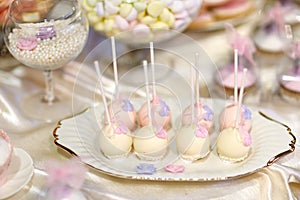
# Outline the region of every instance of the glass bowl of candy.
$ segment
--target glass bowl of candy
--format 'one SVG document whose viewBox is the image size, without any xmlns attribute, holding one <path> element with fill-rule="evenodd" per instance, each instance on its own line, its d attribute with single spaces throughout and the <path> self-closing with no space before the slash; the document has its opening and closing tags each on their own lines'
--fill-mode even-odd
<svg viewBox="0 0 300 200">
<path fill-rule="evenodd" d="M 147 43 L 150 41 L 156 42 L 170 39 L 175 33 L 184 31 L 196 16 L 203 0 L 100 0 L 80 0 L 82 6 L 86 13 L 90 26 L 92 26 L 94 30 L 108 37 L 117 35 L 121 32 L 128 32 L 128 34 L 122 34 L 122 38 L 117 38 L 118 40 L 130 45 Z M 167 32 L 166 30 L 172 30 L 171 32 Z"/>
</svg>

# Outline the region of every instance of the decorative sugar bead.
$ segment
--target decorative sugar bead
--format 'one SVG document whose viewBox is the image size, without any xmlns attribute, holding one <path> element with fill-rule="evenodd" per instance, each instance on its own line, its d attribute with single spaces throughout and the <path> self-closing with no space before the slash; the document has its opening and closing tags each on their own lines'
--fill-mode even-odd
<svg viewBox="0 0 300 200">
<path fill-rule="evenodd" d="M 125 18 L 126 17 L 129 15 L 133 7 L 131 4 L 126 3 L 122 3 L 120 6 L 120 15 Z"/>
<path fill-rule="evenodd" d="M 147 10 L 148 14 L 152 16 L 153 17 L 158 17 L 162 12 L 164 8 L 164 6 L 162 2 L 158 1 L 153 1 L 155 2 L 152 2 L 148 5 Z"/>
<path fill-rule="evenodd" d="M 138 2 L 134 3 L 134 5 L 135 9 L 139 12 L 143 11 L 147 8 L 147 4 L 144 2 Z"/>
</svg>

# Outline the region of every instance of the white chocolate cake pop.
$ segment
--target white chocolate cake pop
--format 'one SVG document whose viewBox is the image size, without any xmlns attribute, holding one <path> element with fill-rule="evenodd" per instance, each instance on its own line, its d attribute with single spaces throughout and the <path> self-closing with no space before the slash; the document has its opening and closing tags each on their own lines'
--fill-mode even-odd
<svg viewBox="0 0 300 200">
<path fill-rule="evenodd" d="M 196 118 L 200 115 L 194 114 L 199 108 L 192 106 L 190 106 L 190 113 L 189 118 L 184 118 L 188 123 L 183 125 L 178 132 L 176 138 L 177 150 L 180 155 L 183 159 L 194 161 L 206 157 L 210 151 L 210 138 L 208 134 L 208 130 L 206 126 L 210 126 L 210 124 L 205 123 L 205 120 Z M 191 70 L 191 101 L 192 101 L 191 105 L 195 105 L 194 102 L 194 89 L 193 70 Z M 196 84 L 198 84 L 197 82 L 196 80 Z M 193 69 L 193 67 L 190 68 Z"/>
<path fill-rule="evenodd" d="M 242 161 L 243 160 L 248 156 L 251 149 L 252 140 L 250 135 L 249 130 L 245 130 L 241 124 L 241 119 L 239 116 L 243 96 L 244 84 L 244 80 L 247 69 L 244 69 L 244 71 L 242 79 L 242 86 L 240 92 L 238 104 L 238 109 L 237 109 L 235 114 L 236 118 L 235 125 L 226 128 L 221 131 L 217 139 L 216 148 L 217 146 L 217 152 L 220 158 L 227 161 L 234 162 Z"/>
<path fill-rule="evenodd" d="M 166 154 L 168 146 L 168 135 L 165 129 L 162 127 L 153 126 L 152 121 L 152 115 L 150 99 L 148 82 L 148 78 L 147 61 L 144 61 L 143 64 L 145 76 L 146 89 L 147 101 L 147 106 L 148 116 L 149 122 L 147 126 L 145 126 L 138 130 L 136 132 L 133 142 L 134 151 L 138 157 L 144 160 L 158 160 L 162 158 Z"/>
<path fill-rule="evenodd" d="M 105 156 L 109 158 L 113 158 L 125 156 L 131 151 L 132 145 L 132 140 L 131 133 L 127 126 L 120 121 L 111 121 L 109 120 L 107 124 L 104 126 L 100 132 L 99 137 L 99 142 L 100 148 L 102 152 Z M 97 61 L 95 61 L 95 66 L 97 73 L 100 78 L 100 88 L 104 107 L 106 116 L 107 119 L 111 119 L 110 113 L 109 113 L 102 83 L 102 74 L 101 76 L 99 65 Z"/>
<path fill-rule="evenodd" d="M 205 127 L 208 131 L 210 131 L 214 124 L 213 119 L 214 114 L 210 107 L 206 105 L 200 101 L 200 88 L 199 77 L 199 73 L 200 72 L 196 71 L 196 101 L 194 104 L 194 116 L 192 116 L 192 104 L 185 109 L 182 114 L 182 125 L 188 125 L 192 123 L 192 120 L 196 120 L 193 123 L 200 124 Z M 197 70 L 200 66 L 199 61 L 200 61 L 198 52 L 195 55 Z M 193 68 L 191 68 L 191 80 L 194 80 L 193 76 L 194 72 Z M 193 93 L 192 99 L 193 98 L 195 98 Z M 194 85 L 194 84 L 195 83 L 191 84 Z"/>
</svg>

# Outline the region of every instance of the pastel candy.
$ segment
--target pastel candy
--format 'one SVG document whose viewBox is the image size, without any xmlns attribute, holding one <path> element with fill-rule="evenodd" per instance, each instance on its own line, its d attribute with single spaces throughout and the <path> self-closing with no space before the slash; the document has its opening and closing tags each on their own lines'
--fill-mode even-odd
<svg viewBox="0 0 300 200">
<path fill-rule="evenodd" d="M 175 29 L 179 30 L 183 29 L 186 24 L 187 24 L 185 19 L 179 19 L 181 20 L 176 20 L 174 26 Z"/>
<path fill-rule="evenodd" d="M 174 15 L 172 14 L 171 14 L 168 22 L 167 22 L 170 27 L 174 27 L 172 26 L 174 25 L 176 20 Z"/>
<path fill-rule="evenodd" d="M 123 30 L 128 30 L 129 28 L 129 24 L 127 20 L 122 17 L 118 15 L 115 17 L 115 23 L 120 30 L 125 31 Z"/>
<path fill-rule="evenodd" d="M 111 14 L 115 14 L 119 11 L 119 7 L 118 7 L 114 5 L 108 0 L 107 0 L 104 2 L 105 12 L 110 15 Z"/>
<path fill-rule="evenodd" d="M 138 2 L 134 3 L 134 5 L 135 9 L 139 12 L 144 11 L 147 7 L 146 3 L 144 2 Z"/>
<path fill-rule="evenodd" d="M 89 12 L 88 14 L 87 12 L 87 17 L 89 21 L 90 24 L 96 24 L 100 19 L 97 13 L 93 12 Z"/>
<path fill-rule="evenodd" d="M 103 22 L 99 22 L 94 25 L 94 29 L 97 31 L 102 32 L 104 31 L 104 23 Z"/>
<path fill-rule="evenodd" d="M 168 10 L 170 9 L 164 8 L 160 16 L 159 16 L 161 20 L 161 21 L 168 22 L 169 21 L 171 16 L 169 16 L 173 14 Z"/>
<path fill-rule="evenodd" d="M 173 2 L 173 0 L 162 0 L 163 4 L 167 6 L 170 6 Z"/>
<path fill-rule="evenodd" d="M 181 1 L 177 0 L 175 1 L 174 1 L 170 7 L 171 10 L 175 13 L 177 13 L 183 11 L 185 7 L 184 8 L 184 3 Z"/>
<path fill-rule="evenodd" d="M 147 12 L 143 11 L 139 13 L 138 14 L 138 19 L 141 20 L 144 16 L 145 18 L 146 13 Z"/>
<path fill-rule="evenodd" d="M 138 13 L 136 9 L 134 7 L 126 18 L 125 16 L 125 18 L 126 20 L 131 21 L 135 20 L 137 17 Z"/>
<path fill-rule="evenodd" d="M 164 29 L 168 30 L 169 29 L 169 25 L 167 23 L 160 21 L 158 21 L 150 25 L 151 28 L 156 29 Z"/>
<path fill-rule="evenodd" d="M 152 16 L 153 17 L 158 17 L 162 12 L 164 8 L 164 6 L 162 2 L 158 1 L 153 1 L 155 2 L 152 2 L 148 5 L 147 10 L 148 14 Z"/>
<path fill-rule="evenodd" d="M 126 3 L 122 3 L 120 6 L 120 16 L 124 17 L 124 18 L 128 16 L 130 13 L 133 7 L 131 4 Z"/>
<path fill-rule="evenodd" d="M 110 18 L 106 19 L 104 21 L 104 30 L 107 32 L 111 32 L 113 28 L 114 22 L 114 20 Z"/>
<path fill-rule="evenodd" d="M 82 6 L 85 10 L 89 12 L 89 11 L 93 11 L 94 7 L 95 6 L 90 5 L 88 1 L 89 0 L 83 0 L 82 2 Z"/>
<path fill-rule="evenodd" d="M 198 5 L 197 1 L 193 0 L 188 0 L 184 1 L 184 6 L 186 9 L 190 9 L 194 7 L 198 7 Z"/>
<path fill-rule="evenodd" d="M 113 5 L 118 6 L 120 3 L 121 5 L 122 0 L 110 0 Z"/>
<path fill-rule="evenodd" d="M 133 32 L 134 36 L 138 37 L 142 39 L 146 39 L 150 37 L 151 37 L 151 33 L 150 29 L 147 25 L 141 24 L 139 24 L 134 27 L 136 28 L 133 28 Z"/>
<path fill-rule="evenodd" d="M 97 14 L 98 16 L 103 17 L 105 13 L 104 10 L 103 2 L 98 2 L 96 5 L 95 9 L 94 10 Z"/>
<path fill-rule="evenodd" d="M 141 19 L 140 19 L 143 24 L 147 24 L 148 25 L 153 23 L 156 22 L 157 19 L 150 16 L 146 16 L 144 17 Z"/>
<path fill-rule="evenodd" d="M 96 0 L 87 0 L 87 4 L 91 6 L 96 6 L 96 5 L 98 1 Z"/>
<path fill-rule="evenodd" d="M 189 13 L 185 10 L 184 10 L 181 12 L 176 14 L 175 17 L 177 19 L 184 19 L 189 17 Z"/>
</svg>

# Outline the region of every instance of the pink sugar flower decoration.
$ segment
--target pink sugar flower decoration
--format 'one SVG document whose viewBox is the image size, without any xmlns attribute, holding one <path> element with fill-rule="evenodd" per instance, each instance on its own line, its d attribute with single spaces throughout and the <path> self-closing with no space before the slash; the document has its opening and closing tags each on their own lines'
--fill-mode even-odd
<svg viewBox="0 0 300 200">
<path fill-rule="evenodd" d="M 68 186 L 75 189 L 80 189 L 83 184 L 87 170 L 87 169 L 82 162 L 80 162 L 78 158 L 74 157 L 73 158 L 63 163 L 60 163 L 56 161 L 51 161 L 47 163 L 47 165 L 46 170 L 48 174 L 48 178 L 47 182 L 49 189 L 50 187 L 60 185 L 62 188 L 62 192 L 64 187 Z"/>
<path fill-rule="evenodd" d="M 165 169 L 167 172 L 174 173 L 180 173 L 184 172 L 185 168 L 183 165 L 180 165 L 170 164 L 166 166 Z"/>
<path fill-rule="evenodd" d="M 198 124 L 196 129 L 195 132 L 196 137 L 199 137 L 204 138 L 208 135 L 208 131 L 203 125 L 199 124 Z"/>
<path fill-rule="evenodd" d="M 35 49 L 36 48 L 38 44 L 37 39 L 34 35 L 33 37 L 20 38 L 17 43 L 17 47 L 22 50 L 26 50 L 30 51 Z"/>
<path fill-rule="evenodd" d="M 240 35 L 232 25 L 228 23 L 226 23 L 225 26 L 226 30 L 226 34 L 232 49 L 237 49 L 240 56 L 244 56 L 253 66 L 256 66 L 256 64 L 253 58 L 253 55 L 256 50 L 255 46 L 254 46 L 253 42 L 248 36 L 244 36 Z"/>
<path fill-rule="evenodd" d="M 161 128 L 160 128 L 158 132 L 156 134 L 157 137 L 163 139 L 167 138 L 168 135 L 165 129 Z"/>
</svg>

